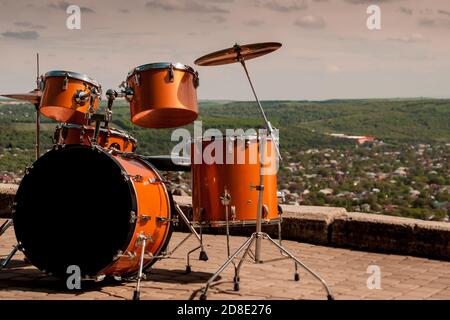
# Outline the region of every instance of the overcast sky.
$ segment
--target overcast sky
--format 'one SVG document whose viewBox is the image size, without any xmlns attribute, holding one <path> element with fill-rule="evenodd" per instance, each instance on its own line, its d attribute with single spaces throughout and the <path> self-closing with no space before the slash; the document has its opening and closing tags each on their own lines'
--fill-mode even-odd
<svg viewBox="0 0 450 320">
<path fill-rule="evenodd" d="M 62 1 L 0 0 L 0 92 L 22 92 L 35 88 L 35 52 L 41 54 L 41 72 L 60 69 L 85 73 L 98 80 L 104 88 L 116 88 L 132 68 L 143 64 L 163 61 L 180 62 L 192 66 L 199 71 L 201 83 L 198 91 L 199 99 L 231 99 L 250 100 L 252 96 L 240 66 L 202 67 L 194 66 L 193 61 L 201 55 L 231 46 L 237 41 L 241 44 L 268 41 L 280 41 L 284 46 L 275 53 L 253 60 L 247 63 L 261 99 L 309 99 L 411 97 L 450 97 L 450 0 L 233 0 L 144 0 Z M 66 7 L 72 3 L 82 8 L 81 30 L 67 30 L 66 25 Z M 381 8 L 382 30 L 368 31 L 366 9 L 371 4 L 378 4 Z"/>
</svg>

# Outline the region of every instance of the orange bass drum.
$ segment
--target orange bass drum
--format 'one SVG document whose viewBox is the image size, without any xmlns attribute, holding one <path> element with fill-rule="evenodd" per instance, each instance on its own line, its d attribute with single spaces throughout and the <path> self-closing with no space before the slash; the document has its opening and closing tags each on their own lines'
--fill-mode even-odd
<svg viewBox="0 0 450 320">
<path fill-rule="evenodd" d="M 93 79 L 85 75 L 69 71 L 55 71 L 50 71 L 40 78 L 40 88 L 43 93 L 41 99 L 39 110 L 42 115 L 60 122 L 80 124 L 86 123 L 86 114 L 93 113 L 97 110 L 101 93 L 101 86 Z"/>
<path fill-rule="evenodd" d="M 62 278 L 67 278 L 69 266 L 77 266 L 80 270 L 83 278 L 99 278 L 109 275 L 121 277 L 136 274 L 139 268 L 142 249 L 141 234 L 148 238 L 144 258 L 144 268 L 148 268 L 165 247 L 170 239 L 171 223 L 171 199 L 158 173 L 150 164 L 136 156 L 127 157 L 120 153 L 108 152 L 99 147 L 80 146 L 56 147 L 39 158 L 26 173 L 18 189 L 13 217 L 15 231 L 18 242 L 28 260 L 43 272 Z"/>
<path fill-rule="evenodd" d="M 259 192 L 256 187 L 260 182 L 260 140 L 256 135 L 243 136 L 219 137 L 214 139 L 206 138 L 194 141 L 191 145 L 193 220 L 198 223 L 209 226 L 216 227 L 225 226 L 228 219 L 230 225 L 247 225 L 256 223 Z M 272 139 L 267 139 L 266 144 L 264 180 L 262 222 L 270 224 L 279 223 L 279 213 L 277 199 L 277 178 L 276 174 L 277 158 Z M 216 159 L 213 164 L 213 159 L 207 160 L 208 155 L 212 155 Z M 228 206 L 224 200 L 229 200 Z"/>
<path fill-rule="evenodd" d="M 190 123 L 197 119 L 198 115 L 198 110 L 196 89 L 199 84 L 199 80 L 198 73 L 194 71 L 191 67 L 178 63 L 154 63 L 137 67 L 129 72 L 127 79 L 126 99 L 130 102 L 131 121 L 138 126 L 149 128 L 170 128 L 182 126 Z"/>
<path fill-rule="evenodd" d="M 54 136 L 54 143 L 62 145 L 77 145 L 81 144 L 86 145 L 91 145 L 94 134 L 95 128 L 90 126 L 86 126 L 73 124 L 62 124 L 56 128 Z M 100 128 L 97 143 L 100 146 L 107 149 L 114 149 L 123 152 L 135 152 L 137 145 L 137 140 L 129 134 L 120 130 L 112 128 Z"/>
</svg>

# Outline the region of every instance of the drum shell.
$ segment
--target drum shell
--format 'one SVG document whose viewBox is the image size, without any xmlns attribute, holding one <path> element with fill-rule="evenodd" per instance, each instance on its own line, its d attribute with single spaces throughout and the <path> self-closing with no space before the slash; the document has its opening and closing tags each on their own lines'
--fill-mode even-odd
<svg viewBox="0 0 450 320">
<path fill-rule="evenodd" d="M 94 87 L 99 90 L 97 86 L 78 79 L 68 77 L 67 89 L 63 89 L 65 78 L 60 76 L 45 77 L 45 85 L 39 108 L 40 113 L 47 117 L 55 120 L 59 122 L 64 122 L 78 124 L 82 124 L 86 122 L 86 117 L 90 104 L 90 100 L 86 101 L 83 105 L 78 105 L 75 101 L 75 94 L 79 91 L 86 91 L 86 87 Z M 89 99 L 94 99 L 93 108 L 95 110 L 99 107 L 99 97 L 92 97 Z"/>
<path fill-rule="evenodd" d="M 116 156 L 116 159 L 129 176 L 140 178 L 130 178 L 134 188 L 137 204 L 136 223 L 132 238 L 123 254 L 114 262 L 100 273 L 106 275 L 116 275 L 121 276 L 135 274 L 139 269 L 139 260 L 142 250 L 142 245 L 138 239 L 141 233 L 148 237 L 145 249 L 146 257 L 144 257 L 144 269 L 155 260 L 150 256 L 157 256 L 169 240 L 169 236 L 171 213 L 171 206 L 168 192 L 161 178 L 156 170 L 142 160 L 137 158 L 127 158 L 120 156 Z M 150 180 L 156 181 L 150 184 Z"/>
<path fill-rule="evenodd" d="M 260 161 L 257 143 L 255 139 L 250 141 L 245 149 L 240 148 L 246 159 L 245 163 L 225 164 L 208 164 L 204 163 L 196 164 L 195 159 L 191 159 L 192 167 L 192 186 L 193 220 L 214 227 L 224 226 L 226 219 L 225 206 L 220 202 L 225 190 L 230 194 L 230 211 L 232 207 L 236 218 L 232 219 L 233 212 L 229 212 L 230 224 L 252 224 L 256 222 L 259 191 L 254 187 L 260 184 Z M 263 193 L 263 223 L 279 219 L 277 197 L 277 178 L 276 173 L 270 168 L 263 177 L 264 188 Z M 270 151 L 266 155 L 265 163 L 276 161 L 275 151 L 271 140 L 267 140 L 267 147 Z M 257 161 L 248 161 L 251 152 L 257 152 Z M 202 141 L 202 150 L 213 141 Z M 239 147 L 239 143 L 234 143 L 233 148 L 235 156 Z M 191 146 L 191 154 L 195 155 L 194 142 Z M 225 156 L 227 147 L 224 142 L 223 150 Z"/>
<path fill-rule="evenodd" d="M 58 127 L 55 133 L 55 143 L 59 144 L 76 145 L 80 144 L 87 145 L 91 145 L 92 137 L 93 139 L 95 129 L 94 127 L 77 125 L 66 125 L 64 124 L 60 127 Z M 112 128 L 105 129 L 101 128 L 99 132 L 97 144 L 105 148 L 114 148 L 122 152 L 134 152 L 137 146 L 136 140 L 134 138 L 127 134 Z"/>
<path fill-rule="evenodd" d="M 131 157 L 121 153 L 109 152 L 99 147 L 89 147 L 81 145 L 75 146 L 57 146 L 37 160 L 27 172 L 19 187 L 16 198 L 17 208 L 13 215 L 14 226 L 18 242 L 24 245 L 23 251 L 29 260 L 41 270 L 57 277 L 65 278 L 67 265 L 61 265 L 63 272 L 48 267 L 49 261 L 41 257 L 48 257 L 58 262 L 65 252 L 77 247 L 87 256 L 103 256 L 101 264 L 94 271 L 81 268 L 83 279 L 89 279 L 105 275 L 124 276 L 136 274 L 139 269 L 142 246 L 139 240 L 141 234 L 146 236 L 148 240 L 145 249 L 144 269 L 148 267 L 157 260 L 150 257 L 159 255 L 170 239 L 171 225 L 171 198 L 159 174 L 149 163 L 138 157 Z M 49 163 L 50 158 L 54 157 L 54 153 L 81 150 L 86 159 L 91 160 L 90 154 L 96 154 L 107 160 L 107 164 L 112 166 L 108 171 L 120 172 L 112 188 L 125 185 L 125 192 L 120 194 L 131 201 L 130 210 L 116 212 L 117 206 L 108 206 L 109 210 L 105 209 L 105 202 L 113 203 L 117 198 L 99 197 L 102 186 L 95 178 L 95 170 L 86 166 L 79 166 L 87 174 L 79 177 L 81 181 L 88 175 L 93 181 L 85 180 L 95 185 L 94 191 L 69 189 L 69 182 L 63 187 L 39 179 L 30 184 L 30 180 L 36 170 L 41 170 L 43 163 Z M 60 190 L 59 194 L 64 194 L 64 202 L 68 204 L 75 202 L 86 208 L 90 207 L 89 199 L 96 199 L 96 208 L 100 208 L 102 218 L 98 224 L 92 225 L 96 219 L 77 218 L 72 215 L 64 215 L 68 210 L 57 209 L 60 214 L 58 219 L 42 220 L 29 206 L 27 211 L 23 206 L 30 203 L 24 195 L 30 186 L 38 184 L 45 193 L 52 193 L 47 188 L 51 185 Z M 114 252 L 107 260 L 99 247 L 100 238 L 109 236 L 115 237 L 118 230 L 106 230 L 106 219 L 111 219 L 119 214 L 126 219 L 120 226 L 120 233 L 128 235 L 121 239 Z M 36 242 L 26 238 L 31 229 L 42 237 L 42 227 L 46 227 L 45 235 L 51 239 L 52 245 L 41 246 L 36 249 L 42 254 L 37 261 L 33 246 Z M 81 158 L 73 157 L 72 165 L 61 162 L 50 168 L 64 177 L 64 165 L 71 172 L 73 163 Z M 76 233 L 65 225 L 72 222 L 82 226 Z M 74 261 L 74 265 L 84 265 L 93 259 Z M 87 237 L 99 240 L 86 243 L 80 240 Z M 64 235 L 67 240 L 54 235 L 52 231 Z M 68 152 L 65 159 L 70 158 L 74 153 Z M 84 193 L 83 197 L 79 196 L 80 192 Z M 34 222 L 30 224 L 31 216 Z M 84 243 L 81 249 L 79 243 Z"/>
<path fill-rule="evenodd" d="M 169 78 L 169 69 L 164 68 L 160 69 L 150 69 L 142 71 L 135 71 L 127 80 L 129 87 L 133 90 L 134 94 L 130 102 L 131 121 L 138 126 L 149 128 L 170 128 L 182 126 L 190 123 L 197 119 L 198 115 L 197 93 L 196 92 L 195 80 L 196 75 L 186 70 L 173 69 L 173 82 Z"/>
</svg>

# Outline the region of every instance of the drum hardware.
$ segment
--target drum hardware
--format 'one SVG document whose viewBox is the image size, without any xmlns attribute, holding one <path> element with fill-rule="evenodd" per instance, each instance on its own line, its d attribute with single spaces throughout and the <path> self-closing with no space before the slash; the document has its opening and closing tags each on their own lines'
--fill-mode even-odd
<svg viewBox="0 0 450 320">
<path fill-rule="evenodd" d="M 17 251 L 21 251 L 23 250 L 20 244 L 17 244 L 13 246 L 13 248 L 6 258 L 0 263 L 0 270 L 4 268 L 9 264 L 11 260 L 17 252 Z"/>
<path fill-rule="evenodd" d="M 176 250 L 177 251 L 193 234 L 199 243 L 199 246 L 189 251 L 186 256 L 186 273 L 190 273 L 191 271 L 190 259 L 190 255 L 194 252 L 200 249 L 199 260 L 204 261 L 208 261 L 208 256 L 204 248 L 202 230 L 201 225 L 199 228 L 199 232 L 196 231 L 193 223 L 189 220 L 176 202 L 174 202 L 174 208 L 178 215 L 188 228 L 190 232 L 187 236 L 183 239 L 170 251 L 163 253 L 163 257 L 166 258 L 172 256 Z M 157 217 L 158 221 L 166 221 L 166 219 L 161 219 L 161 217 Z M 178 219 L 176 221 L 178 224 Z"/>
<path fill-rule="evenodd" d="M 215 280 L 231 263 L 235 266 L 234 287 L 235 292 L 239 290 L 240 277 L 239 276 L 240 270 L 245 259 L 250 254 L 253 243 L 255 243 L 255 252 L 251 259 L 256 263 L 261 263 L 265 262 L 261 258 L 261 240 L 267 240 L 272 244 L 279 249 L 282 254 L 284 253 L 285 257 L 294 260 L 295 270 L 295 281 L 299 280 L 297 267 L 301 266 L 322 284 L 327 294 L 327 299 L 332 300 L 333 296 L 331 290 L 323 279 L 292 254 L 279 243 L 274 240 L 266 233 L 261 230 L 263 215 L 263 193 L 265 188 L 264 179 L 264 155 L 266 150 L 267 138 L 272 140 L 276 151 L 277 159 L 282 160 L 278 145 L 273 134 L 274 129 L 268 120 L 251 80 L 245 61 L 255 58 L 274 51 L 281 47 L 281 43 L 260 43 L 241 46 L 237 44 L 230 48 L 212 53 L 204 56 L 196 60 L 195 64 L 202 66 L 207 66 L 222 65 L 232 63 L 239 62 L 243 68 L 255 99 L 265 124 L 267 132 L 267 136 L 262 136 L 261 142 L 259 170 L 259 183 L 255 188 L 258 193 L 258 201 L 256 225 L 256 231 L 234 252 L 208 281 L 202 291 L 200 298 L 202 300 L 206 300 L 208 290 Z M 242 258 L 236 267 L 234 260 L 243 252 Z M 281 231 L 279 236 L 281 240 Z"/>
<path fill-rule="evenodd" d="M 68 89 L 68 73 L 66 72 L 64 73 L 65 77 L 63 81 L 62 90 L 64 90 L 64 91 Z"/>
<path fill-rule="evenodd" d="M 135 223 L 136 219 L 137 219 L 136 214 L 134 211 L 131 211 L 130 214 L 130 220 L 129 220 L 131 224 Z"/>
<path fill-rule="evenodd" d="M 138 245 L 142 243 L 141 249 L 141 253 L 138 273 L 136 286 L 135 290 L 133 294 L 133 300 L 140 300 L 140 283 L 143 278 L 143 274 L 144 258 L 145 251 L 147 238 L 143 232 L 142 232 L 137 239 L 137 241 L 136 245 Z"/>
<path fill-rule="evenodd" d="M 146 223 L 151 220 L 151 216 L 143 215 L 140 217 L 140 222 L 142 223 Z"/>
<path fill-rule="evenodd" d="M 5 221 L 0 228 L 0 236 L 2 236 L 6 231 L 8 229 L 12 226 L 13 226 L 13 220 L 11 219 L 6 221 Z"/>
<path fill-rule="evenodd" d="M 168 71 L 168 75 L 169 79 L 168 81 L 172 83 L 174 82 L 174 69 L 173 64 L 170 64 Z"/>
</svg>

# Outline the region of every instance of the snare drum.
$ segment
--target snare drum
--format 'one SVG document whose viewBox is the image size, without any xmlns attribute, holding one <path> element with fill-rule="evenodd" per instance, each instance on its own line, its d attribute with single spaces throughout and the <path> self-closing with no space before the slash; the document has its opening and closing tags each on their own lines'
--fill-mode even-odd
<svg viewBox="0 0 450 320">
<path fill-rule="evenodd" d="M 226 226 L 227 216 L 230 225 L 252 225 L 256 223 L 259 192 L 256 187 L 260 184 L 260 154 L 259 149 L 260 139 L 256 136 L 241 136 L 210 138 L 194 141 L 191 146 L 193 221 L 199 224 L 214 227 Z M 267 137 L 266 144 L 267 151 L 264 158 L 265 169 L 263 181 L 263 200 L 262 223 L 271 224 L 278 223 L 279 217 L 277 198 L 276 154 L 272 140 Z M 211 160 L 206 158 L 214 148 L 215 164 Z"/>
<path fill-rule="evenodd" d="M 95 131 L 95 127 L 72 124 L 62 124 L 55 129 L 54 140 L 55 144 L 76 145 L 90 145 Z M 97 144 L 105 148 L 110 149 L 114 148 L 115 149 L 122 152 L 134 152 L 137 145 L 137 140 L 129 134 L 120 130 L 112 128 L 100 128 Z"/>
<path fill-rule="evenodd" d="M 199 84 L 199 80 L 198 73 L 194 71 L 191 67 L 178 63 L 154 63 L 137 67 L 129 72 L 127 79 L 127 93 L 126 98 L 130 102 L 131 120 L 134 124 L 148 128 L 170 128 L 182 126 L 190 123 L 197 119 L 198 115 L 198 110 L 196 89 Z"/>
<path fill-rule="evenodd" d="M 86 114 L 90 112 L 94 113 L 99 104 L 99 97 L 101 93 L 101 86 L 93 79 L 85 75 L 67 71 L 51 71 L 42 76 L 40 82 L 40 88 L 43 92 L 39 110 L 43 115 L 59 122 L 64 122 L 81 124 L 86 122 Z"/>
</svg>

